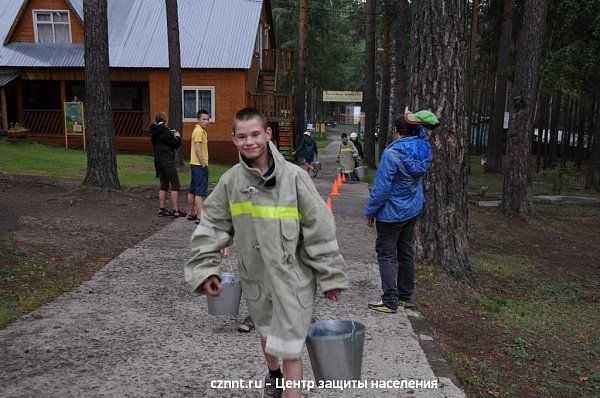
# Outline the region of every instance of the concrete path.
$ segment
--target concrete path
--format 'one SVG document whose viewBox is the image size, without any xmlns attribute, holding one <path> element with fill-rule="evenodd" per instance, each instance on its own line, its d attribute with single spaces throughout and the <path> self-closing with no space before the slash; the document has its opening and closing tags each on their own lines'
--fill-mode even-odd
<svg viewBox="0 0 600 398">
<path fill-rule="evenodd" d="M 188 241 L 195 224 L 179 218 L 160 231 L 114 259 L 87 282 L 49 304 L 32 312 L 0 331 L 0 397 L 176 397 L 183 396 L 206 397 L 260 397 L 262 391 L 255 388 L 211 389 L 211 382 L 218 380 L 262 380 L 266 371 L 256 332 L 241 335 L 236 329 L 246 313 L 244 299 L 238 318 L 219 318 L 208 315 L 206 300 L 190 293 L 183 280 L 183 264 L 190 256 Z M 362 378 L 370 388 L 372 380 L 385 388 L 334 390 L 313 390 L 308 397 L 462 397 L 464 393 L 450 380 L 454 378 L 441 356 L 419 312 L 409 311 L 393 314 L 381 314 L 367 309 L 367 302 L 379 298 L 379 277 L 374 249 L 375 231 L 366 227 L 362 214 L 369 192 L 365 183 L 343 185 L 340 196 L 333 198 L 333 209 L 338 229 L 338 241 L 348 265 L 351 288 L 344 296 L 344 304 L 333 304 L 324 299 L 318 301 L 315 316 L 319 319 L 350 317 L 366 325 Z M 315 181 L 324 198 L 331 188 L 335 166 L 332 160 L 338 145 L 334 141 L 322 155 L 323 169 Z M 407 380 L 411 386 L 435 380 L 439 388 L 394 388 L 392 382 Z M 305 348 L 305 379 L 311 380 L 313 376 Z"/>
</svg>

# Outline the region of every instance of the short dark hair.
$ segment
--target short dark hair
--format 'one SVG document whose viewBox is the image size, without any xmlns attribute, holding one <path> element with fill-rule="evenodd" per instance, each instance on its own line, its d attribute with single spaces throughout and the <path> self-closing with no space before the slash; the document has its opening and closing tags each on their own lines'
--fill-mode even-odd
<svg viewBox="0 0 600 398">
<path fill-rule="evenodd" d="M 394 124 L 395 130 L 400 134 L 406 136 L 413 136 L 418 134 L 417 129 L 417 125 L 407 123 L 402 116 L 399 118 L 395 119 Z"/>
<path fill-rule="evenodd" d="M 164 112 L 158 112 L 155 117 L 155 120 L 157 124 L 162 122 L 166 122 L 167 118 L 166 113 Z"/>
<path fill-rule="evenodd" d="M 256 118 L 261 122 L 263 129 L 267 129 L 268 125 L 267 121 L 265 117 L 262 112 L 255 108 L 251 108 L 247 107 L 249 108 L 244 108 L 238 111 L 235 115 L 233 121 L 232 128 L 232 132 L 235 133 L 235 129 L 237 124 L 237 122 L 250 120 Z"/>
<path fill-rule="evenodd" d="M 207 110 L 203 109 L 201 109 L 197 111 L 197 118 L 200 118 L 202 114 L 204 114 L 210 116 L 210 114 Z"/>
<path fill-rule="evenodd" d="M 344 131 L 341 135 L 341 138 L 347 138 L 348 136 Z"/>
</svg>

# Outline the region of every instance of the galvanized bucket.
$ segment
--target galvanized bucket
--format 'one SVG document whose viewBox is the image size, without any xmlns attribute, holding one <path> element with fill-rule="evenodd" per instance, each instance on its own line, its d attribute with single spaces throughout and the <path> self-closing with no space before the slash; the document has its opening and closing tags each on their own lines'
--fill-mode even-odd
<svg viewBox="0 0 600 398">
<path fill-rule="evenodd" d="M 361 373 L 364 341 L 365 335 L 365 326 L 361 323 L 349 320 L 325 320 L 312 323 L 309 328 L 306 343 L 315 380 L 361 380 Z"/>
<path fill-rule="evenodd" d="M 222 273 L 221 275 L 222 291 L 219 297 L 215 297 L 207 296 L 208 308 L 208 313 L 215 316 L 230 317 L 237 316 L 239 310 L 241 295 L 241 281 L 239 276 L 231 273 Z"/>
<path fill-rule="evenodd" d="M 313 165 L 315 171 L 321 171 L 322 167 L 322 163 L 318 160 L 314 160 L 312 164 L 312 167 Z"/>
<path fill-rule="evenodd" d="M 364 180 L 366 176 L 366 174 L 367 166 L 359 166 L 353 169 L 356 175 L 360 180 Z"/>
</svg>

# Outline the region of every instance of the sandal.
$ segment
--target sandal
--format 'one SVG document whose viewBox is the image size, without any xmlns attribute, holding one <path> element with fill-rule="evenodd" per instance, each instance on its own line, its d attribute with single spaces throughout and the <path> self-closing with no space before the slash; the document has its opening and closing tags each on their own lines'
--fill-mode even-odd
<svg viewBox="0 0 600 398">
<path fill-rule="evenodd" d="M 187 213 L 179 210 L 176 210 L 172 212 L 172 216 L 175 218 L 188 216 L 187 215 Z"/>
<path fill-rule="evenodd" d="M 189 214 L 187 218 L 187 220 L 192 221 L 198 220 L 198 217 L 197 216 L 193 214 Z"/>
<path fill-rule="evenodd" d="M 165 208 L 160 208 L 158 212 L 158 216 L 161 217 L 168 216 L 172 216 L 173 214 Z"/>
<path fill-rule="evenodd" d="M 243 323 L 238 326 L 238 331 L 243 333 L 247 333 L 251 331 L 255 326 L 250 316 L 248 316 L 244 319 Z"/>
</svg>

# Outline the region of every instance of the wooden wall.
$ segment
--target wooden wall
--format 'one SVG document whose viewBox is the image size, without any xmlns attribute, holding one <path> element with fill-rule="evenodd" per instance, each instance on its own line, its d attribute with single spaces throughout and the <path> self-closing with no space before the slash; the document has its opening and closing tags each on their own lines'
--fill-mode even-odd
<svg viewBox="0 0 600 398">
<path fill-rule="evenodd" d="M 207 129 L 209 142 L 209 160 L 230 161 L 237 161 L 237 150 L 231 142 L 231 129 L 233 117 L 237 111 L 247 106 L 246 97 L 246 70 L 217 69 L 207 70 L 198 70 L 184 69 L 182 73 L 182 86 L 215 86 L 215 122 L 210 124 Z M 168 95 L 169 79 L 168 70 L 151 70 L 149 74 L 151 116 L 160 111 L 168 112 Z M 183 151 L 186 158 L 190 157 L 190 143 L 191 135 L 196 124 L 195 122 L 183 122 Z"/>
<path fill-rule="evenodd" d="M 84 43 L 84 29 L 82 24 L 75 12 L 68 5 L 64 0 L 29 0 L 25 8 L 18 17 L 18 21 L 9 39 L 10 42 L 35 42 L 35 36 L 33 22 L 33 9 L 51 10 L 55 9 L 60 10 L 69 10 L 71 29 L 72 43 Z"/>
<path fill-rule="evenodd" d="M 187 69 L 182 71 L 182 86 L 215 86 L 215 122 L 210 124 L 207 129 L 209 140 L 209 160 L 216 161 L 236 162 L 238 158 L 237 150 L 231 141 L 231 128 L 232 120 L 236 112 L 247 105 L 246 89 L 247 85 L 247 75 L 246 70 L 193 70 Z M 152 119 L 158 111 L 168 112 L 168 104 L 169 74 L 167 69 L 112 69 L 110 73 L 112 81 L 147 81 L 149 85 L 150 105 L 150 113 Z M 41 69 L 31 68 L 23 70 L 23 79 L 38 80 L 83 80 L 83 68 L 71 69 Z M 124 137 L 116 136 L 116 142 L 117 150 L 122 151 L 145 152 L 152 152 L 149 137 Z M 183 152 L 185 159 L 190 157 L 190 138 L 196 122 L 183 122 Z M 64 136 L 54 136 L 42 134 L 31 135 L 31 139 L 51 144 L 64 145 Z M 70 142 L 74 147 L 81 146 L 81 140 L 75 137 Z"/>
</svg>

